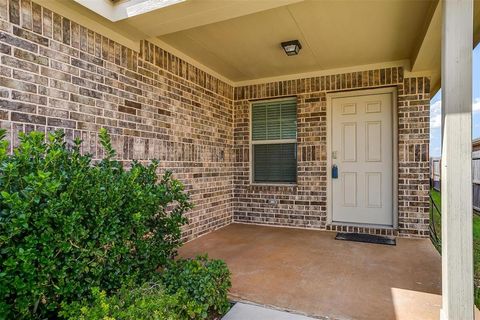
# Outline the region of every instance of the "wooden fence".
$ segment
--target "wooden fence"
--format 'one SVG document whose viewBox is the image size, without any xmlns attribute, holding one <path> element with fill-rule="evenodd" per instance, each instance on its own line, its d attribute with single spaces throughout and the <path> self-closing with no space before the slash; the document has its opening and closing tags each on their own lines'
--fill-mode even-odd
<svg viewBox="0 0 480 320">
<path fill-rule="evenodd" d="M 472 154 L 472 177 L 473 199 L 473 207 L 475 211 L 480 212 L 480 151 L 474 151 Z M 440 158 L 436 158 L 432 157 L 430 160 L 430 180 L 432 188 L 438 191 L 441 191 L 441 179 L 440 181 L 441 173 L 441 162 Z"/>
<path fill-rule="evenodd" d="M 473 193 L 473 207 L 476 212 L 480 211 L 480 151 L 476 151 L 472 153 L 472 173 Z"/>
</svg>

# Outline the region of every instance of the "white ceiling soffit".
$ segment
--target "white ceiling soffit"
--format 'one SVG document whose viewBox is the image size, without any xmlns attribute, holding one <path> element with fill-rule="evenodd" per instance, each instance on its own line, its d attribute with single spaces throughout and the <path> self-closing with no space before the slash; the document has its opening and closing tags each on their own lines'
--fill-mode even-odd
<svg viewBox="0 0 480 320">
<path fill-rule="evenodd" d="M 125 21 L 134 25 L 141 21 L 143 31 L 150 36 L 159 36 L 189 29 L 203 26 L 244 16 L 296 3 L 302 2 L 305 0 L 230 0 L 226 1 L 214 0 L 188 0 L 183 3 L 175 6 L 133 18 Z"/>
<path fill-rule="evenodd" d="M 321 1 L 308 0 L 232 19 L 159 36 L 161 40 L 235 82 L 252 81 L 256 79 L 280 77 L 288 75 L 382 63 L 410 59 L 414 50 L 417 46 L 419 33 L 423 29 L 433 1 Z M 298 55 L 289 57 L 285 55 L 279 43 L 297 38 L 303 47 Z"/>
<path fill-rule="evenodd" d="M 305 0 L 221 0 L 125 0 L 114 1 L 110 0 L 73 0 L 76 2 L 109 20 L 117 23 L 119 27 L 132 27 L 141 31 L 145 36 L 154 37 L 227 20 L 250 14 L 283 6 L 304 1 Z"/>
<path fill-rule="evenodd" d="M 420 33 L 417 50 L 412 58 L 412 66 L 411 71 L 414 73 L 419 73 L 427 71 L 430 71 L 431 83 L 431 90 L 432 94 L 437 92 L 441 85 L 441 50 L 442 18 L 442 5 L 439 0 L 434 7 L 433 7 L 423 33 Z M 480 42 L 480 1 L 476 0 L 474 2 L 474 29 L 473 48 Z"/>
<path fill-rule="evenodd" d="M 184 0 L 129 0 L 123 1 L 101 0 L 73 0 L 111 21 L 114 22 L 146 13 L 186 1 Z"/>
<path fill-rule="evenodd" d="M 221 75 L 233 82 L 239 83 L 317 73 L 321 71 L 389 63 L 396 61 L 409 61 L 412 67 L 405 70 L 417 74 L 430 73 L 433 91 L 440 86 L 441 7 L 439 0 L 409 1 L 266 0 L 51 0 L 43 2 L 46 7 L 92 29 L 96 30 L 137 51 L 139 40 L 157 38 L 161 43 L 189 58 L 192 63 Z M 298 39 L 303 47 L 298 56 L 287 57 L 280 46 L 281 41 Z M 474 45 L 480 41 L 480 0 L 474 0 Z"/>
</svg>

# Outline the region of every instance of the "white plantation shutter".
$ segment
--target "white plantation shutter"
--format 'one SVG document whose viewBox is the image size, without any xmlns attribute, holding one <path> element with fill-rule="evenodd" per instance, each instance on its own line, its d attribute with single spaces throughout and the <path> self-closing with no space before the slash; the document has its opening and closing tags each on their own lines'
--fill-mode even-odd
<svg viewBox="0 0 480 320">
<path fill-rule="evenodd" d="M 296 183 L 297 170 L 296 137 L 297 133 L 296 112 L 296 98 L 291 99 L 272 101 L 260 102 L 252 104 L 252 142 L 253 182 L 264 183 Z"/>
</svg>

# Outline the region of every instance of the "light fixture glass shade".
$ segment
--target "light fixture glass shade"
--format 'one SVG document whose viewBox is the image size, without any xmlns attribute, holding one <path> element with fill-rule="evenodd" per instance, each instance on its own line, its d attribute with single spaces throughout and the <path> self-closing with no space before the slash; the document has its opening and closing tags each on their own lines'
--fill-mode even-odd
<svg viewBox="0 0 480 320">
<path fill-rule="evenodd" d="M 297 40 L 291 40 L 293 41 L 282 42 L 281 45 L 288 56 L 297 55 L 302 47 L 301 46 L 300 42 Z"/>
</svg>

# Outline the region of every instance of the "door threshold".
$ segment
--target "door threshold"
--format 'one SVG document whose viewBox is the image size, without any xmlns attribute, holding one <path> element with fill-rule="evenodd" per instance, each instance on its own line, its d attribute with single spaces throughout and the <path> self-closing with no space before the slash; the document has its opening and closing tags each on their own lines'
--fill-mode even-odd
<svg viewBox="0 0 480 320">
<path fill-rule="evenodd" d="M 331 224 L 332 226 L 349 227 L 365 228 L 378 229 L 392 230 L 396 230 L 395 226 L 389 225 L 367 224 L 356 223 L 342 222 L 337 221 L 333 221 Z"/>
</svg>

